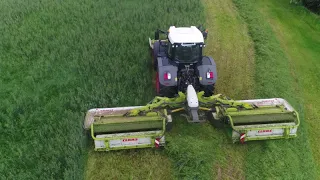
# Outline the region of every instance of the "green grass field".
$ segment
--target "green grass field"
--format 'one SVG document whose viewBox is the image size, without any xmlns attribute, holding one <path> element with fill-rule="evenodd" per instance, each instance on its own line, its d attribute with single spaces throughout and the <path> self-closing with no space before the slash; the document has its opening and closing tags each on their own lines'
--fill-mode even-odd
<svg viewBox="0 0 320 180">
<path fill-rule="evenodd" d="M 320 20 L 319 16 L 312 14 L 307 10 L 302 8 L 297 8 L 284 3 L 259 2 L 260 11 L 264 14 L 265 18 L 271 25 L 290 64 L 292 70 L 291 74 L 294 78 L 296 82 L 295 89 L 299 95 L 301 104 L 305 111 L 304 118 L 306 122 L 305 125 L 309 135 L 308 140 L 311 145 L 314 160 L 317 165 L 317 169 L 318 177 L 320 177 L 320 145 L 317 141 L 318 137 L 320 137 L 320 126 L 318 122 L 320 117 L 320 102 L 317 97 L 320 93 L 319 75 L 320 65 L 319 56 L 320 58 Z M 284 13 L 282 9 L 289 9 Z"/>
<path fill-rule="evenodd" d="M 50 1 L 0 0 L 0 131 L 2 135 L 0 139 L 0 179 L 258 179 L 320 179 L 320 146 L 317 142 L 320 127 L 317 122 L 320 117 L 318 97 L 320 86 L 318 82 L 320 67 L 319 56 L 320 50 L 320 18 L 299 6 L 290 5 L 289 1 L 209 0 L 164 1 L 146 0 L 118 1 L 114 0 Z M 174 129 L 166 136 L 170 143 L 165 150 L 142 149 L 104 153 L 93 152 L 93 142 L 82 128 L 85 112 L 92 107 L 105 107 L 143 105 L 154 97 L 153 75 L 147 41 L 156 28 L 167 29 L 170 25 L 185 26 L 204 24 L 209 30 L 205 54 L 211 56 L 216 60 L 218 68 L 217 93 L 222 93 L 236 99 L 283 97 L 290 101 L 300 113 L 302 121 L 298 139 L 252 142 L 242 145 L 232 144 L 225 130 L 218 130 L 208 124 L 190 125 L 180 116 L 175 116 Z"/>
<path fill-rule="evenodd" d="M 234 0 L 242 16 L 246 21 L 248 25 L 250 33 L 255 45 L 256 73 L 255 77 L 256 81 L 255 91 L 258 97 L 265 97 L 269 96 L 276 97 L 283 97 L 293 104 L 300 113 L 302 117 L 301 127 L 299 133 L 299 137 L 292 141 L 285 141 L 285 140 L 254 143 L 250 144 L 251 147 L 246 159 L 246 172 L 248 179 L 253 179 L 258 176 L 266 179 L 270 178 L 275 179 L 316 179 L 316 164 L 310 148 L 310 144 L 308 140 L 310 136 L 307 131 L 306 123 L 304 117 L 306 113 L 303 106 L 303 98 L 300 93 L 300 84 L 294 77 L 293 73 L 299 70 L 293 68 L 282 47 L 280 42 L 272 28 L 268 22 L 261 13 L 259 8 L 268 7 L 261 4 L 259 5 L 248 0 Z M 252 164 L 260 164 L 258 168 Z M 270 4 L 276 4 L 276 1 Z M 282 7 L 282 10 L 287 9 Z"/>
</svg>

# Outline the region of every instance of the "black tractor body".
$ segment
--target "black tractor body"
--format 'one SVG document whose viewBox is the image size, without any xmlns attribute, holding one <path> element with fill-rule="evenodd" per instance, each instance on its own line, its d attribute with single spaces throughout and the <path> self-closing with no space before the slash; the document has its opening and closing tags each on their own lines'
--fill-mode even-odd
<svg viewBox="0 0 320 180">
<path fill-rule="evenodd" d="M 178 38 L 168 38 L 170 32 L 166 32 L 158 30 L 155 34 L 155 38 L 152 49 L 154 70 L 156 70 L 156 91 L 159 96 L 173 97 L 180 91 L 184 93 L 189 85 L 193 86 L 197 92 L 204 91 L 206 96 L 211 96 L 214 91 L 214 86 L 217 80 L 216 64 L 213 58 L 203 55 L 203 49 L 205 46 L 204 42 L 192 42 L 192 38 L 186 38 L 185 44 L 183 37 L 189 37 L 187 36 L 180 36 L 179 42 L 171 42 Z M 159 40 L 159 34 L 161 32 L 167 35 L 167 39 L 163 40 Z M 197 28 L 202 34 L 204 40 L 207 35 L 207 31 L 201 31 Z"/>
</svg>

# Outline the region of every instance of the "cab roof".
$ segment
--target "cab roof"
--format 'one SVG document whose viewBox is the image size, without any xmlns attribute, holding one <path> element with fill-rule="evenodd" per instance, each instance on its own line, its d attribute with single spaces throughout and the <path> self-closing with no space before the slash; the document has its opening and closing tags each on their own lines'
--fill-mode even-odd
<svg viewBox="0 0 320 180">
<path fill-rule="evenodd" d="M 177 43 L 203 43 L 204 41 L 203 35 L 200 30 L 196 27 L 195 26 L 187 27 L 179 27 L 171 26 L 169 29 L 168 39 L 172 44 Z"/>
</svg>

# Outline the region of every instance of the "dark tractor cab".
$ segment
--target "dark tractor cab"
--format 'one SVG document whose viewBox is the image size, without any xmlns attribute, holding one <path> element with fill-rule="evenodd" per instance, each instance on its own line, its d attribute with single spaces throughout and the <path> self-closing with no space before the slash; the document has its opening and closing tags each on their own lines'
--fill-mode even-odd
<svg viewBox="0 0 320 180">
<path fill-rule="evenodd" d="M 214 85 L 216 81 L 217 77 L 216 69 L 216 65 L 214 61 L 211 57 L 203 56 L 203 49 L 206 45 L 203 43 L 171 43 L 168 39 L 164 40 L 159 40 L 159 32 L 164 32 L 158 30 L 155 34 L 155 39 L 158 40 L 154 42 L 152 51 L 154 64 L 154 68 L 157 72 L 156 87 L 157 94 L 160 96 L 173 97 L 180 91 L 185 93 L 187 86 L 191 84 L 197 92 L 201 91 L 205 91 L 205 96 L 212 96 L 214 89 Z M 204 39 L 207 35 L 207 32 L 205 32 Z"/>
<path fill-rule="evenodd" d="M 205 45 L 202 43 L 178 43 L 172 44 L 169 42 L 167 46 L 167 54 L 170 59 L 177 62 L 178 63 L 187 63 L 187 64 L 191 63 L 195 63 L 199 62 L 202 58 L 202 47 Z"/>
</svg>

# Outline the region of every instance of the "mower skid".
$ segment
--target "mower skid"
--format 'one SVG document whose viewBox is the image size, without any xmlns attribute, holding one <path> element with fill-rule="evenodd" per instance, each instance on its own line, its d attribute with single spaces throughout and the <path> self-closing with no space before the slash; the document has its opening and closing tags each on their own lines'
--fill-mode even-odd
<svg viewBox="0 0 320 180">
<path fill-rule="evenodd" d="M 232 135 L 233 143 L 238 141 L 243 142 L 256 140 L 279 139 L 285 139 L 292 138 L 297 136 L 297 129 L 300 123 L 299 116 L 292 106 L 285 100 L 280 98 L 273 98 L 271 99 L 261 99 L 249 100 L 237 101 L 240 102 L 245 102 L 253 105 L 257 108 L 253 110 L 248 110 L 240 112 L 232 112 L 228 114 L 228 118 L 230 121 L 231 126 L 233 130 Z"/>
</svg>

